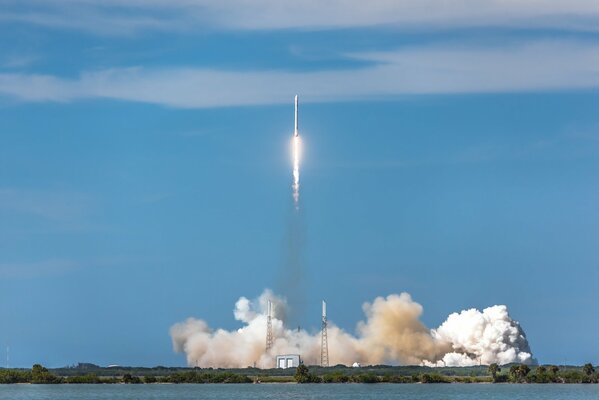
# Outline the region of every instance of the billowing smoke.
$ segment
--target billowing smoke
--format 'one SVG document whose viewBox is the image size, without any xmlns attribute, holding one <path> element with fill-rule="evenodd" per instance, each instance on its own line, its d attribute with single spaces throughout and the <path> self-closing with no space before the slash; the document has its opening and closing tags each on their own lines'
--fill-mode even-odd
<svg viewBox="0 0 599 400">
<path fill-rule="evenodd" d="M 481 312 L 475 309 L 471 309 L 451 314 L 441 326 L 431 332 L 436 341 L 451 343 L 452 351 L 444 355 L 443 362 L 449 365 L 469 365 L 497 363 L 501 365 L 513 362 L 528 363 L 532 361 L 532 354 L 524 332 L 518 322 L 511 320 L 506 305 L 496 305 L 485 309 Z"/>
<path fill-rule="evenodd" d="M 364 303 L 363 308 L 366 319 L 358 323 L 355 336 L 330 323 L 328 331 L 330 365 L 341 364 L 350 365 L 356 361 L 364 365 L 385 364 L 424 364 L 432 366 L 460 366 L 495 363 L 504 364 L 512 362 L 532 363 L 533 359 L 525 334 L 517 322 L 511 319 L 505 306 L 493 306 L 481 311 L 473 309 L 451 314 L 439 328 L 430 330 L 419 320 L 424 308 L 405 293 L 376 298 L 372 303 Z M 234 313 L 235 319 L 243 323 L 242 327 L 236 330 L 211 329 L 204 321 L 192 318 L 174 325 L 170 331 L 175 351 L 186 353 L 188 365 L 204 367 L 240 367 L 255 366 L 263 368 L 273 368 L 276 354 L 299 353 L 306 364 L 317 364 L 320 357 L 320 333 L 285 328 L 286 301 L 266 289 L 258 299 L 251 301 L 243 296 L 236 302 Z M 269 299 L 274 303 L 274 312 L 272 323 L 275 340 L 272 348 L 265 353 L 267 303 Z"/>
</svg>

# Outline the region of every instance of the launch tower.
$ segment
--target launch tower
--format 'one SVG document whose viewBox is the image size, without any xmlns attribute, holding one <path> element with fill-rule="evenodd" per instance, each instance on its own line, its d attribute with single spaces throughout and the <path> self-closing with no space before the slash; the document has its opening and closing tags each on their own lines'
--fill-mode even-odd
<svg viewBox="0 0 599 400">
<path fill-rule="evenodd" d="M 327 330 L 327 318 L 326 307 L 326 303 L 323 299 L 322 304 L 322 318 L 321 341 L 321 367 L 328 367 L 329 365 L 328 347 Z"/>
</svg>

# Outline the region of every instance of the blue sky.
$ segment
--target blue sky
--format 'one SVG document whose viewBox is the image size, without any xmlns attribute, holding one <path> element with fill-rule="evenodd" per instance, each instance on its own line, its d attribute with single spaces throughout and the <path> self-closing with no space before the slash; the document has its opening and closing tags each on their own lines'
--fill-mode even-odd
<svg viewBox="0 0 599 400">
<path fill-rule="evenodd" d="M 301 95 L 302 168 L 303 290 L 305 300 L 293 322 L 317 330 L 320 298 L 328 299 L 330 320 L 351 331 L 362 317 L 361 304 L 380 295 L 408 291 L 424 308 L 423 322 L 435 328 L 453 311 L 505 303 L 527 333 L 535 356 L 543 363 L 599 363 L 596 304 L 599 299 L 599 213 L 599 36 L 596 30 L 599 13 L 594 1 L 523 1 L 500 5 L 498 1 L 446 2 L 378 1 L 367 7 L 360 2 L 284 2 L 148 1 L 96 2 L 81 0 L 23 1 L 0 1 L 0 208 L 0 344 L 10 346 L 12 366 L 28 366 L 37 361 L 55 367 L 80 362 L 135 365 L 185 365 L 183 356 L 173 353 L 167 329 L 190 315 L 206 319 L 213 327 L 236 328 L 231 308 L 238 296 L 256 297 L 266 286 L 281 291 L 292 207 L 289 142 L 293 127 L 293 94 Z"/>
</svg>

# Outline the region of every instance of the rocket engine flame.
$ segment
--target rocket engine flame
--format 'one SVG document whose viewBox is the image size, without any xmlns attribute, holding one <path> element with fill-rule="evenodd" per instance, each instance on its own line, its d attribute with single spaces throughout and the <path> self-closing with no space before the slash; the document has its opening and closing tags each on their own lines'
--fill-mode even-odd
<svg viewBox="0 0 599 400">
<path fill-rule="evenodd" d="M 300 175 L 300 171 L 299 167 L 300 161 L 300 153 L 301 141 L 299 136 L 295 135 L 292 140 L 293 140 L 293 184 L 292 184 L 294 204 L 296 210 L 299 210 L 299 191 L 300 183 L 299 185 Z"/>
<path fill-rule="evenodd" d="M 299 169 L 300 155 L 300 151 L 301 141 L 299 136 L 298 121 L 298 112 L 299 106 L 298 95 L 296 95 L 294 99 L 294 132 L 292 141 L 293 153 L 293 194 L 294 204 L 296 211 L 299 210 L 299 183 L 300 173 Z"/>
</svg>

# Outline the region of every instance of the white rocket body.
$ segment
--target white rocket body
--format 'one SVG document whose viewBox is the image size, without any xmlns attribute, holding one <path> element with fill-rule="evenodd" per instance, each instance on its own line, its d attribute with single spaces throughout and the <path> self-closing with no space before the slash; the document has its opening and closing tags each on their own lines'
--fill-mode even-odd
<svg viewBox="0 0 599 400">
<path fill-rule="evenodd" d="M 295 95 L 295 113 L 294 132 L 294 137 L 298 137 L 299 136 L 298 123 L 298 95 Z"/>
</svg>

